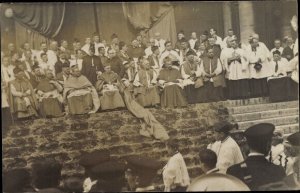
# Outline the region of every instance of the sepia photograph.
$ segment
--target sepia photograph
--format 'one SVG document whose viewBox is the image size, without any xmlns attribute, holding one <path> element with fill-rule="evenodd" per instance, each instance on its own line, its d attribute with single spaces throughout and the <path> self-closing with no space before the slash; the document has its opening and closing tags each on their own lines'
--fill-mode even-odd
<svg viewBox="0 0 300 193">
<path fill-rule="evenodd" d="M 300 191 L 299 81 L 298 26 L 298 0 L 272 0 L 254 1 L 183 1 L 103 2 L 0 2 L 1 55 L 2 193 L 18 193 L 147 192 L 268 191 Z"/>
</svg>

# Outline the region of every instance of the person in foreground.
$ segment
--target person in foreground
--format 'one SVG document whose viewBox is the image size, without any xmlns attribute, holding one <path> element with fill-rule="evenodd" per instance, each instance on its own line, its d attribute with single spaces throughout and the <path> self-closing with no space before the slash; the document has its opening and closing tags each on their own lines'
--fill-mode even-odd
<svg viewBox="0 0 300 193">
<path fill-rule="evenodd" d="M 283 168 L 274 164 L 269 162 L 265 157 L 269 152 L 271 148 L 272 138 L 275 127 L 273 124 L 267 123 L 261 123 L 250 127 L 245 132 L 246 139 L 250 149 L 250 152 L 248 156 L 245 161 L 238 164 L 232 166 L 227 169 L 227 174 L 232 175 L 238 178 L 248 185 L 251 190 L 258 190 L 260 186 L 273 182 L 276 182 L 281 180 L 286 176 Z"/>
<path fill-rule="evenodd" d="M 165 167 L 163 168 L 163 172 L 162 174 L 165 187 L 164 190 L 166 192 L 179 192 L 186 191 L 188 185 L 190 185 L 190 179 L 186 165 L 184 160 L 183 157 L 179 151 L 178 142 L 177 140 L 173 139 L 172 139 L 167 142 L 167 146 L 168 154 L 172 156 L 169 160 Z"/>
</svg>

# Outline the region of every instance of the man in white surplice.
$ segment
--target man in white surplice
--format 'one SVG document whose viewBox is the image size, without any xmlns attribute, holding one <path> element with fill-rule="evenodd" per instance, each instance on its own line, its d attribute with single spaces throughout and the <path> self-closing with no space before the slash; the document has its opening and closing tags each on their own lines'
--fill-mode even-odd
<svg viewBox="0 0 300 193">
<path fill-rule="evenodd" d="M 217 162 L 216 167 L 219 168 L 220 172 L 222 173 L 226 173 L 227 169 L 231 166 L 235 164 L 237 164 L 244 161 L 244 159 L 241 151 L 240 148 L 236 142 L 231 136 L 230 138 L 229 132 L 233 127 L 233 125 L 229 123 L 225 122 L 222 122 L 215 125 L 215 129 L 216 139 L 217 139 L 222 142 L 221 143 L 220 147 L 217 152 Z"/>
</svg>

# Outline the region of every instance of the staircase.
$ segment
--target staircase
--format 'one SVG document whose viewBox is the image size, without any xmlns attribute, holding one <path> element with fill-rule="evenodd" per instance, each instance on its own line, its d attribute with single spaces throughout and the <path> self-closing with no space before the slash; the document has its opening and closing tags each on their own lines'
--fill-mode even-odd
<svg viewBox="0 0 300 193">
<path fill-rule="evenodd" d="M 280 102 L 276 103 L 270 103 L 268 98 L 253 98 L 253 99 L 230 101 L 225 102 L 228 109 L 229 114 L 233 117 L 234 121 L 238 123 L 240 130 L 244 130 L 253 125 L 259 123 L 273 123 L 276 127 L 275 131 L 281 132 L 284 136 L 299 131 L 299 101 Z"/>
</svg>

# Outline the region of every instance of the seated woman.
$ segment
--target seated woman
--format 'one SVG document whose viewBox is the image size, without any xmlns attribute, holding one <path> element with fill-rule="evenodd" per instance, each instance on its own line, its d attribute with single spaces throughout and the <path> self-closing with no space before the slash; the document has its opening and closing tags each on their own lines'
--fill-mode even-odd
<svg viewBox="0 0 300 193">
<path fill-rule="evenodd" d="M 273 102 L 279 102 L 288 100 L 290 77 L 287 76 L 288 67 L 288 63 L 287 59 L 283 58 L 281 58 L 280 54 L 281 53 L 277 50 L 273 52 L 273 59 L 270 63 L 273 68 L 269 70 L 272 70 L 272 75 L 268 79 L 268 84 L 270 97 L 270 101 Z"/>
<path fill-rule="evenodd" d="M 37 117 L 38 116 L 37 111 L 37 102 L 36 98 L 34 94 L 33 88 L 29 81 L 25 77 L 24 73 L 21 69 L 17 68 L 14 68 L 13 73 L 14 71 L 15 80 L 14 80 L 9 83 L 10 89 L 10 102 L 11 112 L 18 118 L 27 118 L 35 116 Z"/>
<path fill-rule="evenodd" d="M 172 108 L 175 107 L 180 107 L 187 106 L 187 102 L 183 91 L 183 85 L 181 84 L 182 80 L 182 75 L 181 77 L 180 71 L 172 67 L 172 61 L 169 57 L 165 57 L 164 62 L 163 69 L 161 70 L 157 79 L 159 84 L 163 89 L 161 97 L 161 107 L 165 108 L 168 107 Z"/>
<path fill-rule="evenodd" d="M 93 85 L 91 83 L 85 76 L 81 75 L 81 73 L 78 67 L 77 66 L 73 66 L 72 68 L 71 66 L 70 76 L 65 80 L 64 85 L 63 100 L 64 98 L 65 103 L 68 107 L 67 109 L 69 114 L 77 114 L 96 113 L 99 108 L 100 104 L 97 92 Z"/>
<path fill-rule="evenodd" d="M 120 79 L 117 73 L 116 73 L 111 70 L 111 66 L 106 64 L 104 67 L 104 72 L 100 75 L 99 76 L 95 86 L 97 91 L 99 94 L 100 102 L 100 106 L 102 110 L 105 110 L 118 108 L 125 107 L 124 101 L 123 100 L 119 92 L 119 90 L 117 86 L 118 82 Z"/>
<path fill-rule="evenodd" d="M 157 85 L 156 87 L 157 79 L 156 81 L 157 76 L 156 72 L 152 69 L 150 68 L 150 64 L 148 60 L 149 59 L 144 58 L 141 62 L 140 67 L 141 68 L 136 75 L 133 84 L 135 88 L 136 99 L 139 104 L 145 107 L 148 106 L 155 106 L 157 107 L 160 102 L 160 97 L 159 95 Z"/>
<path fill-rule="evenodd" d="M 45 74 L 44 78 L 41 79 L 36 89 L 39 106 L 40 113 L 42 117 L 58 117 L 63 116 L 62 108 L 63 103 L 63 99 L 61 94 L 60 94 L 63 90 L 63 88 L 54 78 L 52 70 L 48 69 L 50 70 L 45 70 Z"/>
</svg>

